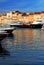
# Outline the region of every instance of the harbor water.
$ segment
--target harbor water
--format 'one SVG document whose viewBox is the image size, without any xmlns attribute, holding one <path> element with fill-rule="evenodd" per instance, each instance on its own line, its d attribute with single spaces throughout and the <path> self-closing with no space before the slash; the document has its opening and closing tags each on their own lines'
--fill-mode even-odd
<svg viewBox="0 0 44 65">
<path fill-rule="evenodd" d="M 3 55 L 0 54 L 0 65 L 44 65 L 44 30 L 40 29 L 17 29 L 15 30 L 14 30 L 12 34 L 10 34 L 0 42 L 3 48 L 7 51 L 8 51 L 7 54 Z"/>
</svg>

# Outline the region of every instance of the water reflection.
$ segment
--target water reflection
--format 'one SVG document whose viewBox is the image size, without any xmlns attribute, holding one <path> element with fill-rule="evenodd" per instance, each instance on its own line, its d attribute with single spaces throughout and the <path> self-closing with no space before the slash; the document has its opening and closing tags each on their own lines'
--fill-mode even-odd
<svg viewBox="0 0 44 65">
<path fill-rule="evenodd" d="M 15 34 L 11 33 L 9 35 L 8 33 L 8 38 L 13 39 L 14 39 L 14 35 Z"/>
<path fill-rule="evenodd" d="M 15 43 L 21 43 L 30 44 L 34 42 L 32 41 L 35 41 L 39 39 L 40 39 L 41 35 L 41 30 L 35 30 L 27 29 L 23 30 L 25 29 L 20 30 L 22 29 L 14 31 L 15 39 Z"/>
<path fill-rule="evenodd" d="M 43 65 L 41 64 L 44 63 L 44 31 L 39 29 L 37 30 L 38 29 L 32 30 L 34 29 L 16 29 L 18 30 L 14 30 L 12 35 L 10 35 L 3 40 L 2 39 L 1 45 L 2 43 L 2 47 L 3 47 L 7 50 L 9 51 L 10 55 L 10 57 L 5 60 L 7 60 L 9 61 L 6 61 L 6 65 L 7 63 L 11 65 L 20 64 L 20 65 L 25 64 L 23 65 L 28 64 L 30 64 L 35 65 L 33 64 L 37 64 L 41 65 L 39 64 Z"/>
<path fill-rule="evenodd" d="M 36 30 L 30 29 L 18 29 L 14 31 L 13 34 L 9 34 L 8 37 L 3 40 L 2 39 L 2 44 L 5 48 L 10 50 L 21 49 L 42 49 L 43 51 L 44 47 L 44 31 L 40 29 L 34 29 Z M 41 45 L 41 43 L 42 43 L 42 44 Z M 12 50 L 12 52 L 13 52 L 13 51 Z"/>
</svg>

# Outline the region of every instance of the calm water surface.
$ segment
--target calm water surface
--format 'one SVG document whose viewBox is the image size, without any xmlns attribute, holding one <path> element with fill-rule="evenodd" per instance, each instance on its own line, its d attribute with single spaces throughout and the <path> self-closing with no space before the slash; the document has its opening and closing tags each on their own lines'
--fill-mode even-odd
<svg viewBox="0 0 44 65">
<path fill-rule="evenodd" d="M 0 65 L 18 65 L 16 64 L 25 65 L 27 64 L 28 65 L 28 64 L 31 65 L 42 65 L 43 64 L 44 65 L 44 30 L 38 29 L 16 29 L 18 30 L 14 30 L 13 33 L 13 34 L 7 36 L 9 37 L 7 37 L 1 41 L 2 47 L 8 51 L 9 52 L 9 56 L 5 56 L 7 55 L 4 56 L 1 56 L 0 59 Z"/>
</svg>

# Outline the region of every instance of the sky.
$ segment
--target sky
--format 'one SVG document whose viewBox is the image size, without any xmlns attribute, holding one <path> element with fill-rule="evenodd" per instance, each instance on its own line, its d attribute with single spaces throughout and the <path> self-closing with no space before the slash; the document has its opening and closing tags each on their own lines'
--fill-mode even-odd
<svg viewBox="0 0 44 65">
<path fill-rule="evenodd" d="M 44 11 L 44 0 L 0 0 L 0 13 L 11 11 L 15 10 L 16 12 L 16 10 L 24 12 L 31 12 L 40 11 Z"/>
</svg>

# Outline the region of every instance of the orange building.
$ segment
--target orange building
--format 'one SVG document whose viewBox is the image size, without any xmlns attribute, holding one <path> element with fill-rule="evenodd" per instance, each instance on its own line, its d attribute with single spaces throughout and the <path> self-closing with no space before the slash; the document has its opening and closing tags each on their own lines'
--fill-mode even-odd
<svg viewBox="0 0 44 65">
<path fill-rule="evenodd" d="M 34 20 L 34 13 L 29 13 L 28 17 L 28 21 L 31 22 L 35 21 Z"/>
<path fill-rule="evenodd" d="M 2 15 L 0 13 L 0 24 L 2 24 L 1 19 L 2 19 Z"/>
<path fill-rule="evenodd" d="M 2 17 L 1 20 L 1 22 L 4 23 L 2 24 L 7 23 L 7 13 L 3 13 L 1 17 Z"/>
</svg>

